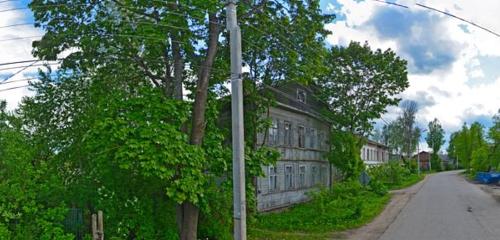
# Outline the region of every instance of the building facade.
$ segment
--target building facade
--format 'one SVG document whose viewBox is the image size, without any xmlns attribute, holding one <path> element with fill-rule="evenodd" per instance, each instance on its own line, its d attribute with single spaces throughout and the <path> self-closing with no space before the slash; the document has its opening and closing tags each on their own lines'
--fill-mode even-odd
<svg viewBox="0 0 500 240">
<path fill-rule="evenodd" d="M 275 166 L 262 166 L 265 176 L 257 178 L 256 184 L 257 196 L 257 210 L 266 211 L 284 207 L 308 200 L 307 192 L 316 189 L 321 185 L 328 187 L 331 183 L 332 169 L 325 155 L 328 151 L 329 123 L 323 119 L 319 113 L 319 104 L 313 97 L 312 91 L 308 88 L 295 84 L 290 84 L 277 88 L 267 87 L 272 92 L 276 99 L 276 106 L 269 109 L 269 116 L 272 122 L 271 126 L 267 132 L 258 134 L 258 142 L 264 141 L 266 145 L 277 149 L 281 154 L 280 158 Z"/>
<path fill-rule="evenodd" d="M 389 148 L 386 146 L 380 143 L 371 140 L 367 140 L 367 143 L 362 147 L 361 152 L 361 158 L 367 166 L 383 164 L 388 162 L 389 160 Z"/>
<path fill-rule="evenodd" d="M 431 161 L 430 163 L 431 155 L 429 152 L 425 151 L 422 151 L 417 154 L 419 155 L 416 155 L 412 158 L 417 159 L 418 159 L 420 163 L 420 170 L 430 170 L 431 166 Z"/>
<path fill-rule="evenodd" d="M 257 135 L 257 142 L 276 149 L 280 152 L 280 158 L 274 166 L 261 166 L 265 176 L 256 178 L 257 211 L 267 211 L 281 208 L 309 200 L 308 192 L 316 190 L 321 186 L 328 187 L 337 179 L 339 175 L 335 167 L 328 162 L 327 155 L 329 148 L 329 137 L 331 124 L 320 114 L 322 103 L 315 99 L 314 93 L 310 88 L 295 84 L 289 84 L 274 88 L 268 86 L 265 91 L 270 91 L 275 98 L 276 105 L 270 108 L 268 116 L 272 122 L 267 131 Z M 389 155 L 388 147 L 369 140 L 362 148 L 361 156 L 367 165 L 388 163 Z"/>
</svg>

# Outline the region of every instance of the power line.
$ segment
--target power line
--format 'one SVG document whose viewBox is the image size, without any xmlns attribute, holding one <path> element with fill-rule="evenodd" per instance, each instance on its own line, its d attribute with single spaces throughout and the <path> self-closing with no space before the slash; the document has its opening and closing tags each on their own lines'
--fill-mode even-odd
<svg viewBox="0 0 500 240">
<path fill-rule="evenodd" d="M 0 93 L 1 92 L 17 89 L 22 88 L 29 87 L 29 85 L 21 85 L 23 86 L 12 87 L 4 89 L 0 89 Z"/>
<path fill-rule="evenodd" d="M 36 61 L 42 61 L 42 60 L 34 59 L 30 60 L 24 60 L 12 62 L 8 62 L 0 63 L 0 66 L 10 65 L 26 63 L 30 63 Z M 64 59 L 60 58 L 59 59 L 53 60 L 43 60 L 44 61 L 59 61 Z"/>
<path fill-rule="evenodd" d="M 32 78 L 27 78 L 12 80 L 8 81 L 0 82 L 0 85 L 3 85 L 11 83 L 20 82 L 33 80 L 37 80 L 39 79 L 34 77 Z"/>
<path fill-rule="evenodd" d="M 7 77 L 3 80 L 4 82 L 9 80 L 11 78 L 23 71 L 30 67 L 37 62 L 39 62 L 37 61 L 39 60 L 35 61 L 19 70 L 16 72 Z"/>
<path fill-rule="evenodd" d="M 463 22 L 467 23 L 485 31 L 486 31 L 496 36 L 496 37 L 500 37 L 500 34 L 480 25 L 475 23 L 471 21 L 458 16 L 451 13 L 440 10 L 433 7 L 418 3 L 414 4 L 418 6 L 424 8 L 428 10 L 434 11 L 445 15 L 459 20 Z M 398 4 L 397 3 L 380 0 L 371 0 L 373 1 L 395 6 L 404 8 L 409 9 L 409 7 L 404 5 Z"/>
<path fill-rule="evenodd" d="M 497 33 L 487 28 L 481 26 L 473 22 L 460 17 L 450 13 L 442 11 L 432 7 L 417 3 L 416 4 L 416 5 L 430 10 L 436 11 L 443 14 L 457 19 L 470 24 L 476 27 L 486 31 L 498 37 L 500 37 L 500 34 Z"/>
<path fill-rule="evenodd" d="M 35 64 L 31 66 L 27 65 L 30 67 L 38 67 L 48 65 L 57 65 L 61 63 L 55 62 L 53 63 L 41 63 Z M 10 67 L 4 68 L 0 68 L 0 71 L 5 71 L 15 69 L 26 67 L 26 65 L 21 65 L 23 66 Z M 35 59 L 33 62 L 36 61 Z"/>
<path fill-rule="evenodd" d="M 409 7 L 404 5 L 393 2 L 391 2 L 380 0 L 372 0 L 374 1 L 387 4 L 392 5 L 399 7 L 407 8 L 408 9 Z"/>
<path fill-rule="evenodd" d="M 0 1 L 0 3 L 12 2 L 19 1 L 21 0 L 2 0 L 4 1 Z"/>
</svg>

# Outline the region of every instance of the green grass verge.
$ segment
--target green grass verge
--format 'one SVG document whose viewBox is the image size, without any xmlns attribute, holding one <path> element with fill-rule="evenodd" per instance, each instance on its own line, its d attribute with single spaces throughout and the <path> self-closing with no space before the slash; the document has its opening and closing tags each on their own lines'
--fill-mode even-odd
<svg viewBox="0 0 500 240">
<path fill-rule="evenodd" d="M 249 224 L 249 239 L 327 239 L 336 238 L 335 231 L 339 231 L 359 227 L 369 222 L 383 210 L 390 198 L 388 194 L 382 196 L 359 186 L 358 184 L 347 184 L 341 183 L 332 190 L 324 190 L 316 194 L 310 202 L 299 204 L 282 212 L 262 214 L 257 216 L 254 222 Z"/>
<path fill-rule="evenodd" d="M 388 184 L 385 186 L 387 186 L 389 190 L 396 190 L 406 188 L 411 186 L 419 182 L 425 178 L 425 174 L 423 173 L 419 175 L 417 174 L 412 174 L 408 177 L 403 180 L 399 183 L 397 184 Z"/>
</svg>

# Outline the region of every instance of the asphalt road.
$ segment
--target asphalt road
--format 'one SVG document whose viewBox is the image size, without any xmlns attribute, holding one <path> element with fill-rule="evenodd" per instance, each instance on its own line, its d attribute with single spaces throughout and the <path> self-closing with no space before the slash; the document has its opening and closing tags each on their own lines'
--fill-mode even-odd
<svg viewBox="0 0 500 240">
<path fill-rule="evenodd" d="M 378 240 L 500 240 L 500 204 L 492 197 L 483 191 L 477 186 L 466 181 L 456 171 L 439 173 L 428 177 L 426 181 L 417 193 L 414 195 L 394 221 L 387 229 Z"/>
</svg>

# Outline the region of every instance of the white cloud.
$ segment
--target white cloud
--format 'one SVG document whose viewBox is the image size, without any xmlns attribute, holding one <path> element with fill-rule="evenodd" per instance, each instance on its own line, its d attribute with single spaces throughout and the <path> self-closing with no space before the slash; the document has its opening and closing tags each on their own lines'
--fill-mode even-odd
<svg viewBox="0 0 500 240">
<path fill-rule="evenodd" d="M 478 56 L 500 56 L 499 38 L 483 30 L 467 24 L 468 34 L 459 25 L 465 23 L 450 17 L 444 17 L 441 13 L 427 12 L 438 17 L 439 22 L 433 18 L 432 26 L 420 25 L 412 25 L 411 34 L 415 41 L 423 40 L 422 35 L 433 34 L 432 39 L 438 41 L 451 41 L 460 46 L 457 56 L 453 61 L 449 68 L 435 69 L 428 73 L 409 72 L 410 87 L 400 95 L 404 98 L 423 100 L 422 92 L 426 93 L 431 96 L 435 104 L 426 107 L 420 112 L 417 119 L 421 127 L 426 127 L 428 122 L 436 117 L 440 120 L 448 133 L 459 129 L 464 122 L 475 116 L 492 116 L 500 107 L 500 79 L 487 75 L 482 69 Z M 404 56 L 403 48 L 405 43 L 395 38 L 381 37 L 373 27 L 369 27 L 371 18 L 378 10 L 396 7 L 373 1 L 367 1 L 359 2 L 347 0 L 337 0 L 343 6 L 339 11 L 346 15 L 346 20 L 340 20 L 325 27 L 333 32 L 326 40 L 333 45 L 346 45 L 351 41 L 368 41 L 373 48 L 392 48 L 399 54 Z M 465 0 L 453 1 L 445 1 L 429 0 L 419 2 L 457 15 L 500 33 L 500 22 L 497 15 L 500 10 L 500 1 L 491 0 L 478 2 Z M 418 1 L 397 1 L 409 6 L 409 10 L 403 10 L 408 14 L 419 11 L 429 11 L 414 4 Z M 467 82 L 473 77 L 490 78 L 487 83 L 471 86 Z M 387 120 L 394 119 L 397 113 L 392 107 L 383 118 Z M 443 31 L 437 33 L 429 32 L 429 28 L 436 25 L 443 25 Z M 431 48 L 429 52 L 424 52 L 424 56 L 428 57 L 438 53 Z M 392 22 L 400 19 L 391 19 Z"/>
<path fill-rule="evenodd" d="M 44 33 L 40 30 L 35 28 L 31 25 L 19 25 L 21 26 L 6 27 L 0 28 L 0 63 L 14 62 L 35 59 L 31 54 L 32 48 L 32 41 L 37 39 L 36 38 L 26 39 L 22 39 L 7 41 L 2 41 L 2 39 L 8 39 L 31 36 L 39 36 Z M 4 90 L 11 88 L 23 86 L 27 85 L 28 81 L 20 81 L 18 80 L 28 78 L 23 74 L 32 73 L 36 73 L 38 67 L 29 67 L 9 79 L 9 83 L 2 82 L 5 77 L 15 73 L 22 68 L 2 70 L 0 72 L 1 77 L 0 80 L 0 99 L 5 99 L 8 103 L 8 109 L 12 110 L 17 107 L 23 96 L 26 96 L 32 94 L 27 88 L 19 88 L 11 90 Z M 14 24 L 27 23 L 27 14 L 32 14 L 27 11 L 9 11 L 1 13 L 0 26 L 6 26 Z M 18 7 L 13 4 L 16 2 L 5 2 L 0 5 L 0 9 L 12 9 Z M 5 65 L 0 67 L 1 69 L 25 66 L 29 65 L 31 63 L 25 63 L 23 64 Z"/>
</svg>

